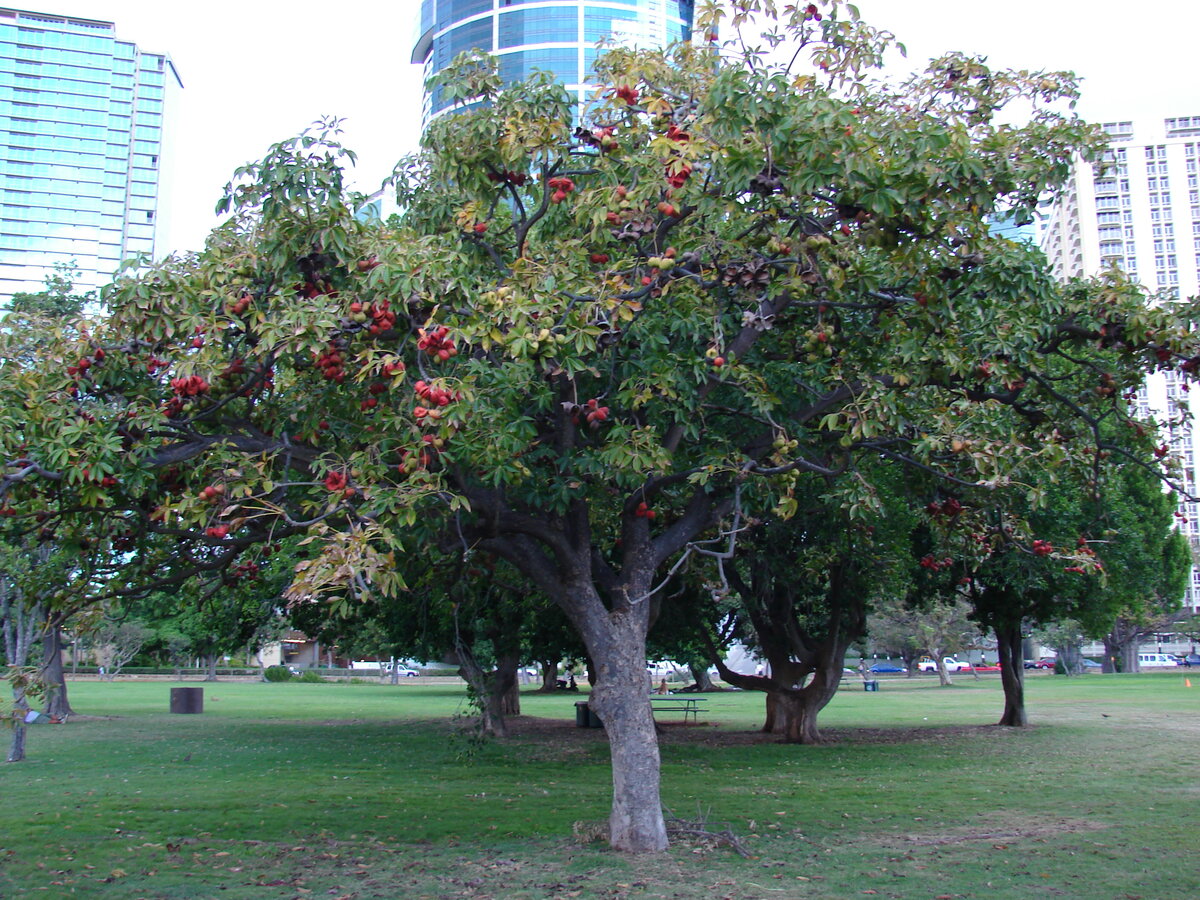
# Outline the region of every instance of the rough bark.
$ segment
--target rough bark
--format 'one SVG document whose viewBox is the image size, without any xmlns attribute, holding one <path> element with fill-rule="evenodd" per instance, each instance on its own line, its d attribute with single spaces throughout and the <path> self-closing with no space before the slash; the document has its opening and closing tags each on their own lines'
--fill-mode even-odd
<svg viewBox="0 0 1200 900">
<path fill-rule="evenodd" d="M 1004 709 L 998 725 L 1022 727 L 1029 725 L 1024 700 L 1024 663 L 1021 655 L 1022 639 L 1020 621 L 995 626 L 1002 685 L 1004 693 Z"/>
<path fill-rule="evenodd" d="M 496 669 L 492 676 L 492 691 L 498 695 L 498 700 L 503 716 L 520 715 L 520 689 L 517 675 L 519 667 L 519 656 L 512 654 L 505 654 L 498 659 Z"/>
<path fill-rule="evenodd" d="M 775 692 L 775 718 L 772 731 L 783 735 L 785 743 L 810 744 L 821 744 L 823 740 L 817 725 L 818 715 L 836 694 L 842 675 L 839 665 L 832 670 L 826 666 L 815 672 L 813 678 L 800 689 L 784 690 Z"/>
<path fill-rule="evenodd" d="M 636 606 L 625 606 L 612 612 L 593 609 L 587 617 L 588 628 L 585 638 L 598 681 L 593 687 L 590 705 L 603 722 L 609 740 L 613 777 L 613 801 L 610 816 L 610 840 L 614 849 L 632 852 L 656 852 L 666 850 L 668 843 L 660 796 L 660 755 L 647 687 L 645 641 L 647 626 L 645 610 Z"/>
<path fill-rule="evenodd" d="M 47 619 L 43 636 L 43 656 L 41 670 L 41 678 L 46 690 L 44 712 L 52 718 L 63 719 L 75 713 L 69 702 L 62 657 L 62 640 L 61 623 L 51 615 Z"/>
<path fill-rule="evenodd" d="M 1138 644 L 1136 639 L 1125 642 L 1121 647 L 1122 663 L 1122 672 L 1129 673 L 1136 673 L 1141 671 L 1138 650 Z"/>
<path fill-rule="evenodd" d="M 206 672 L 204 682 L 215 682 L 218 680 L 216 670 L 218 657 L 216 653 L 210 653 L 203 656 Z"/>
</svg>

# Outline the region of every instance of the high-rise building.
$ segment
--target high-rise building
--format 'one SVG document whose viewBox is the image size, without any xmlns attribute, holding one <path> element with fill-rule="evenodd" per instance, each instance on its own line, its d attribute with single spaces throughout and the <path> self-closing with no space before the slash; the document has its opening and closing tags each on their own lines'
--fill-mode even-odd
<svg viewBox="0 0 1200 900">
<path fill-rule="evenodd" d="M 536 69 L 551 73 L 582 101 L 590 87 L 592 66 L 599 52 L 596 43 L 607 37 L 625 45 L 649 47 L 690 39 L 693 16 L 693 0 L 422 0 L 418 35 L 414 43 L 412 62 L 423 64 L 426 79 L 442 70 L 460 53 L 477 49 L 497 55 L 500 74 L 506 82 L 522 81 Z M 424 99 L 423 124 L 445 111 L 452 104 L 437 92 Z"/>
<path fill-rule="evenodd" d="M 1100 166 L 1077 162 L 1066 192 L 1051 208 L 1044 224 L 1042 245 L 1059 279 L 1093 275 L 1114 267 L 1162 298 L 1200 296 L 1200 119 L 1199 115 L 1144 121 L 1122 121 L 1103 124 L 1110 143 Z M 1172 424 L 1164 435 L 1180 465 L 1180 486 L 1189 494 L 1195 494 L 1200 457 L 1192 422 L 1179 420 L 1184 409 L 1200 415 L 1200 399 L 1176 370 L 1153 375 L 1137 398 L 1136 414 Z M 1180 527 L 1200 553 L 1200 503 L 1180 503 Z M 1184 604 L 1189 610 L 1200 611 L 1200 569 L 1194 568 Z"/>
<path fill-rule="evenodd" d="M 168 56 L 143 52 L 135 44 L 118 39 L 114 23 L 77 17 L 0 8 L 0 307 L 16 292 L 42 290 L 45 275 L 58 263 L 75 263 L 81 274 L 77 287 L 88 289 L 107 283 L 121 262 L 141 252 L 154 254 L 156 222 L 164 215 L 165 199 L 160 181 L 164 151 L 165 113 L 182 84 Z"/>
<path fill-rule="evenodd" d="M 1042 244 L 1059 278 L 1093 275 L 1114 265 L 1151 290 L 1178 297 L 1200 294 L 1200 190 L 1197 167 L 1200 157 L 1200 115 L 1142 122 L 1124 121 L 1104 124 L 1111 142 L 1100 167 L 1078 162 L 1067 190 L 1046 221 Z"/>
</svg>

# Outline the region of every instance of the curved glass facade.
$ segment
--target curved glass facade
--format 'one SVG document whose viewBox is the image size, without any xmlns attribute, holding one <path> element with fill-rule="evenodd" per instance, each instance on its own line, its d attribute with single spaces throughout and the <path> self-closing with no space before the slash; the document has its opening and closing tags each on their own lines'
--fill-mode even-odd
<svg viewBox="0 0 1200 900">
<path fill-rule="evenodd" d="M 597 55 L 596 42 L 607 37 L 630 46 L 664 46 L 674 41 L 690 39 L 693 16 L 693 0 L 422 0 L 420 27 L 411 62 L 424 64 L 426 79 L 440 71 L 462 52 L 476 49 L 498 55 L 501 76 L 507 81 L 524 80 L 534 69 L 551 72 L 582 100 L 590 87 L 588 74 Z M 444 112 L 451 105 L 436 94 L 424 97 L 423 122 Z"/>
<path fill-rule="evenodd" d="M 170 92 L 182 86 L 168 57 L 140 52 L 134 44 L 117 40 L 113 23 L 0 8 L 0 307 L 16 292 L 43 290 L 45 276 L 55 264 L 75 261 L 81 272 L 80 290 L 105 285 L 121 262 L 139 252 L 154 252 L 156 218 L 162 215 L 159 177 L 163 143 L 164 106 Z"/>
</svg>

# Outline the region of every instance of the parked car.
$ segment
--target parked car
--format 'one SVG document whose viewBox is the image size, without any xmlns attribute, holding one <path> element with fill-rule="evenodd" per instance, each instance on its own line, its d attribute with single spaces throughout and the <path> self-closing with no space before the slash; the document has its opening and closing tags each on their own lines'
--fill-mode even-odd
<svg viewBox="0 0 1200 900">
<path fill-rule="evenodd" d="M 1200 666 L 1200 654 L 1192 653 L 1185 655 L 1181 655 L 1179 658 L 1180 665 L 1189 667 Z"/>
<path fill-rule="evenodd" d="M 420 673 L 416 670 L 411 668 L 401 666 L 397 666 L 393 674 L 399 677 L 418 677 Z"/>
<path fill-rule="evenodd" d="M 974 671 L 980 673 L 999 672 L 1001 671 L 1001 667 L 998 662 L 997 663 L 991 664 L 983 663 L 974 665 Z"/>
<path fill-rule="evenodd" d="M 1084 668 L 1089 670 L 1094 669 L 1101 669 L 1102 667 L 1101 663 L 1086 658 L 1081 659 L 1081 664 Z"/>
<path fill-rule="evenodd" d="M 969 662 L 961 661 L 951 657 L 944 657 L 943 660 L 946 670 L 952 673 L 971 670 L 972 666 Z M 926 657 L 917 662 L 917 667 L 920 672 L 927 673 L 936 672 L 938 668 L 936 660 Z"/>
<path fill-rule="evenodd" d="M 873 674 L 895 674 L 904 673 L 908 672 L 907 668 L 893 664 L 889 662 L 878 662 L 869 667 L 868 671 Z"/>
<path fill-rule="evenodd" d="M 1179 665 L 1178 659 L 1172 655 L 1164 653 L 1138 653 L 1138 663 L 1140 668 L 1162 668 L 1175 667 Z"/>
<path fill-rule="evenodd" d="M 1024 669 L 1042 669 L 1053 670 L 1056 664 L 1056 658 L 1043 657 L 1037 660 L 1024 660 Z"/>
</svg>

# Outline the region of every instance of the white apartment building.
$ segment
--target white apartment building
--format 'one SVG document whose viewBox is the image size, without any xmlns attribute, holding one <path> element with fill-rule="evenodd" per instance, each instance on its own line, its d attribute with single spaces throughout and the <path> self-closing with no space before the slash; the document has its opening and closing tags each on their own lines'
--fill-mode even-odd
<svg viewBox="0 0 1200 900">
<path fill-rule="evenodd" d="M 1041 245 L 1059 279 L 1097 274 L 1115 265 L 1161 299 L 1200 296 L 1200 115 L 1159 119 L 1122 121 L 1103 124 L 1111 142 L 1100 166 L 1077 162 L 1071 181 L 1042 224 Z M 1178 371 L 1155 374 L 1137 400 L 1139 415 L 1156 414 L 1160 421 L 1175 419 L 1184 408 L 1200 414 L 1197 391 L 1189 393 Z M 1182 488 L 1193 494 L 1199 457 L 1191 423 L 1169 429 L 1167 439 L 1182 465 Z M 1180 526 L 1196 548 L 1200 548 L 1200 503 L 1185 503 L 1180 505 Z M 1194 567 L 1184 606 L 1200 612 L 1200 570 Z"/>
</svg>

